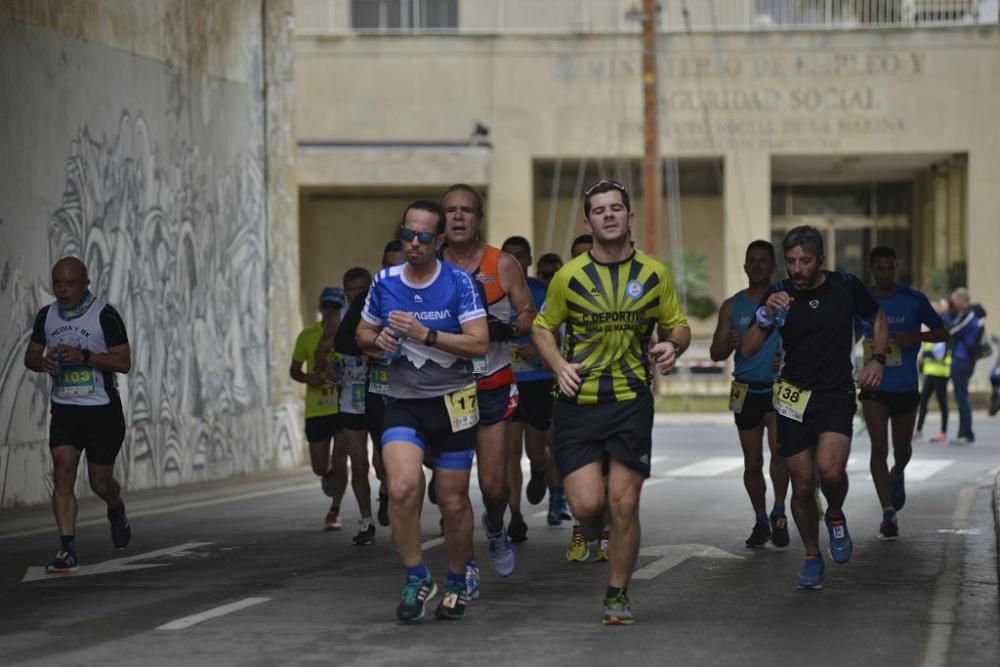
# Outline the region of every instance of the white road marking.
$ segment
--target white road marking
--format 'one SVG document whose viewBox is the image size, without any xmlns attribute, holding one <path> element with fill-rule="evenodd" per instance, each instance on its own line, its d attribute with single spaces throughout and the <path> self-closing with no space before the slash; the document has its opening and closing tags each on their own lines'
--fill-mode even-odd
<svg viewBox="0 0 1000 667">
<path fill-rule="evenodd" d="M 644 547 L 640 551 L 639 556 L 660 556 L 659 559 L 635 571 L 631 579 L 652 579 L 661 574 L 693 557 L 723 559 L 743 559 L 743 557 L 735 555 L 713 546 L 701 544 L 681 544 Z"/>
<path fill-rule="evenodd" d="M 188 616 L 175 620 L 157 627 L 156 630 L 164 630 L 168 631 L 185 629 L 204 621 L 223 616 L 270 600 L 272 598 L 264 597 L 250 597 L 242 600 L 210 609 L 201 613 Z"/>
<path fill-rule="evenodd" d="M 906 467 L 904 475 L 906 481 L 923 481 L 944 469 L 953 464 L 955 460 L 947 459 L 912 459 Z"/>
<path fill-rule="evenodd" d="M 318 485 L 315 481 L 311 483 L 252 492 L 173 505 L 159 508 L 144 510 L 129 510 L 127 515 L 130 519 L 171 513 L 228 503 L 236 502 L 315 489 Z M 0 540 L 40 534 L 51 533 L 54 529 L 50 524 L 43 527 L 2 534 L 0 534 Z M 100 518 L 77 522 L 77 527 L 106 524 L 108 519 Z"/>
<path fill-rule="evenodd" d="M 742 468 L 744 464 L 744 457 L 711 457 L 692 464 L 666 472 L 666 477 L 675 477 L 698 478 L 711 477 Z"/>
<path fill-rule="evenodd" d="M 438 538 L 433 538 L 421 544 L 422 550 L 426 551 L 430 549 L 445 543 L 444 537 L 436 537 Z"/>
<path fill-rule="evenodd" d="M 212 544 L 211 542 L 192 542 L 122 558 L 114 559 L 90 565 L 81 565 L 75 570 L 63 573 L 47 573 L 45 567 L 29 567 L 21 583 L 42 580 L 53 580 L 68 577 L 75 577 L 169 566 L 172 563 L 149 563 L 133 564 L 134 562 L 164 557 L 177 557 L 189 555 L 191 550 Z"/>
</svg>

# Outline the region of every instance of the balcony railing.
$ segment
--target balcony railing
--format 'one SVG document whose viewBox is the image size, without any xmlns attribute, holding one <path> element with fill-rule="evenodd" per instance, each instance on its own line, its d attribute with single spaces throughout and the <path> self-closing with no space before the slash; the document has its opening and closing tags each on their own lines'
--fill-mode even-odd
<svg viewBox="0 0 1000 667">
<path fill-rule="evenodd" d="M 296 0 L 296 27 L 300 35 L 389 35 L 510 34 L 515 35 L 639 33 L 641 17 L 639 0 Z M 660 0 L 659 26 L 662 32 L 717 32 L 783 30 L 818 30 L 920 28 L 965 25 L 997 24 L 1000 0 Z"/>
</svg>

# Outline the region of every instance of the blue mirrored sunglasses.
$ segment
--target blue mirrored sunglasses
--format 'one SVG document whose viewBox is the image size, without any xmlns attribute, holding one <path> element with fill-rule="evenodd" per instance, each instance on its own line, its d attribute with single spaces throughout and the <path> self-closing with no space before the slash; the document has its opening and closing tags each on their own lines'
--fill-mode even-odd
<svg viewBox="0 0 1000 667">
<path fill-rule="evenodd" d="M 401 229 L 399 233 L 399 238 L 403 241 L 408 243 L 413 241 L 415 237 L 421 245 L 427 245 L 432 244 L 435 240 L 437 235 L 435 233 L 427 232 L 418 232 L 407 229 Z"/>
</svg>

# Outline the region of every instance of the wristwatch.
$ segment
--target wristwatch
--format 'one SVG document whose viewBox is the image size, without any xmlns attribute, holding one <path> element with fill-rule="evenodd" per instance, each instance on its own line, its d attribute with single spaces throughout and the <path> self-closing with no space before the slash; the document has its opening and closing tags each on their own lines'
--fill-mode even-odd
<svg viewBox="0 0 1000 667">
<path fill-rule="evenodd" d="M 437 340 L 438 334 L 437 330 L 429 329 L 427 335 L 425 336 L 424 343 L 427 346 L 434 346 Z"/>
<path fill-rule="evenodd" d="M 91 357 L 91 350 L 84 348 L 81 352 L 83 362 L 89 364 Z"/>
<path fill-rule="evenodd" d="M 672 340 L 667 340 L 674 348 L 675 352 L 675 358 L 679 358 L 681 354 L 681 348 L 680 344 Z"/>
<path fill-rule="evenodd" d="M 885 354 L 881 353 L 873 353 L 871 356 L 871 360 L 875 361 L 879 363 L 883 366 L 885 366 L 887 362 Z"/>
</svg>

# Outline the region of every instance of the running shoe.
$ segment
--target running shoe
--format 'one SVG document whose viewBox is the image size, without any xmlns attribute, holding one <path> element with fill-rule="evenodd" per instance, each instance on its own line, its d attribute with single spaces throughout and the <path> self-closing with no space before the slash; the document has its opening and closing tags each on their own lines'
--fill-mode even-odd
<svg viewBox="0 0 1000 667">
<path fill-rule="evenodd" d="M 761 521 L 756 521 L 751 534 L 746 540 L 745 544 L 747 548 L 760 548 L 764 547 L 771 537 L 771 532 L 770 525 Z"/>
<path fill-rule="evenodd" d="M 826 525 L 828 530 L 830 542 L 830 554 L 834 561 L 839 564 L 847 563 L 850 559 L 852 553 L 853 545 L 846 523 L 846 517 L 836 520 L 832 520 L 827 516 Z"/>
<path fill-rule="evenodd" d="M 634 623 L 634 617 L 630 607 L 628 596 L 623 590 L 613 597 L 605 599 L 605 608 L 602 622 L 605 625 L 630 625 Z"/>
<path fill-rule="evenodd" d="M 974 441 L 964 436 L 960 436 L 949 441 L 948 444 L 950 446 L 965 446 L 973 444 Z"/>
<path fill-rule="evenodd" d="M 379 494 L 378 499 L 377 518 L 380 525 L 387 528 L 390 524 L 388 507 L 389 501 L 388 496 Z"/>
<path fill-rule="evenodd" d="M 467 601 L 465 585 L 461 582 L 453 582 L 449 581 L 445 587 L 442 598 L 437 607 L 435 614 L 436 618 L 448 620 L 460 620 L 464 618 L 465 610 Z"/>
<path fill-rule="evenodd" d="M 398 618 L 403 621 L 412 622 L 420 621 L 424 617 L 427 603 L 437 592 L 437 587 L 434 581 L 429 577 L 425 579 L 412 575 L 407 577 L 407 581 L 402 592 L 401 599 L 396 612 Z"/>
<path fill-rule="evenodd" d="M 488 543 L 490 562 L 493 569 L 498 576 L 507 577 L 513 573 L 516 562 L 516 556 L 511 538 L 503 528 L 497 533 L 491 533 L 488 526 L 487 517 L 485 511 L 482 516 L 482 524 L 487 537 Z"/>
<path fill-rule="evenodd" d="M 59 550 L 53 559 L 47 565 L 45 570 L 49 573 L 64 573 L 76 570 L 79 564 L 75 553 L 67 550 Z"/>
<path fill-rule="evenodd" d="M 549 499 L 549 508 L 547 514 L 547 524 L 550 526 L 560 526 L 563 520 L 557 497 L 554 495 L 550 494 Z"/>
<path fill-rule="evenodd" d="M 772 543 L 775 547 L 782 548 L 786 547 L 790 544 L 790 539 L 787 522 L 787 518 L 785 514 L 777 514 L 773 513 L 770 515 L 771 531 L 771 539 Z"/>
<path fill-rule="evenodd" d="M 797 588 L 805 590 L 817 590 L 822 589 L 822 580 L 825 567 L 824 562 L 820 554 L 812 557 L 807 557 L 804 561 L 801 573 L 798 579 Z"/>
<path fill-rule="evenodd" d="M 132 533 L 131 528 L 126 515 L 124 502 L 120 498 L 117 511 L 108 510 L 108 519 L 110 523 L 111 538 L 115 549 L 125 549 L 128 545 L 130 541 Z"/>
<path fill-rule="evenodd" d="M 880 525 L 879 534 L 879 538 L 886 541 L 895 540 L 898 536 L 898 524 L 896 514 L 894 510 L 888 509 L 883 512 L 883 519 Z"/>
<path fill-rule="evenodd" d="M 558 503 L 560 515 L 562 520 L 573 520 L 574 518 L 570 511 L 564 494 L 559 498 Z"/>
<path fill-rule="evenodd" d="M 328 512 L 325 518 L 325 530 L 330 531 L 338 531 L 342 529 L 342 524 L 339 518 L 339 511 L 331 508 Z"/>
<path fill-rule="evenodd" d="M 947 442 L 947 437 L 946 433 L 942 432 L 938 432 L 930 438 L 930 442 L 936 443 Z"/>
<path fill-rule="evenodd" d="M 588 544 L 579 525 L 574 525 L 571 539 L 566 550 L 566 560 L 572 562 L 584 562 L 588 559 L 590 554 Z"/>
<path fill-rule="evenodd" d="M 333 475 L 332 471 L 331 471 L 321 476 L 321 488 L 324 494 L 328 497 L 333 497 Z"/>
<path fill-rule="evenodd" d="M 528 540 L 526 535 L 528 528 L 521 513 L 511 511 L 511 519 L 508 526 L 508 534 L 513 543 L 519 543 Z"/>
<path fill-rule="evenodd" d="M 358 534 L 352 538 L 353 544 L 359 546 L 372 545 L 375 541 L 375 525 L 369 522 L 369 526 L 365 529 L 359 528 Z"/>
<path fill-rule="evenodd" d="M 537 470 L 531 469 L 530 478 L 526 488 L 526 497 L 530 504 L 537 505 L 544 499 L 546 492 L 545 467 Z"/>
<path fill-rule="evenodd" d="M 601 532 L 598 542 L 598 548 L 595 554 L 595 562 L 607 562 L 609 559 L 608 551 L 609 537 L 609 532 L 605 530 Z"/>
<path fill-rule="evenodd" d="M 474 600 L 480 598 L 480 575 L 478 567 L 474 562 L 471 561 L 466 564 L 465 577 L 465 591 L 467 600 Z"/>
<path fill-rule="evenodd" d="M 891 491 L 891 503 L 894 510 L 899 511 L 904 507 L 906 500 L 906 494 L 904 480 L 904 474 L 897 475 L 890 471 Z"/>
</svg>

